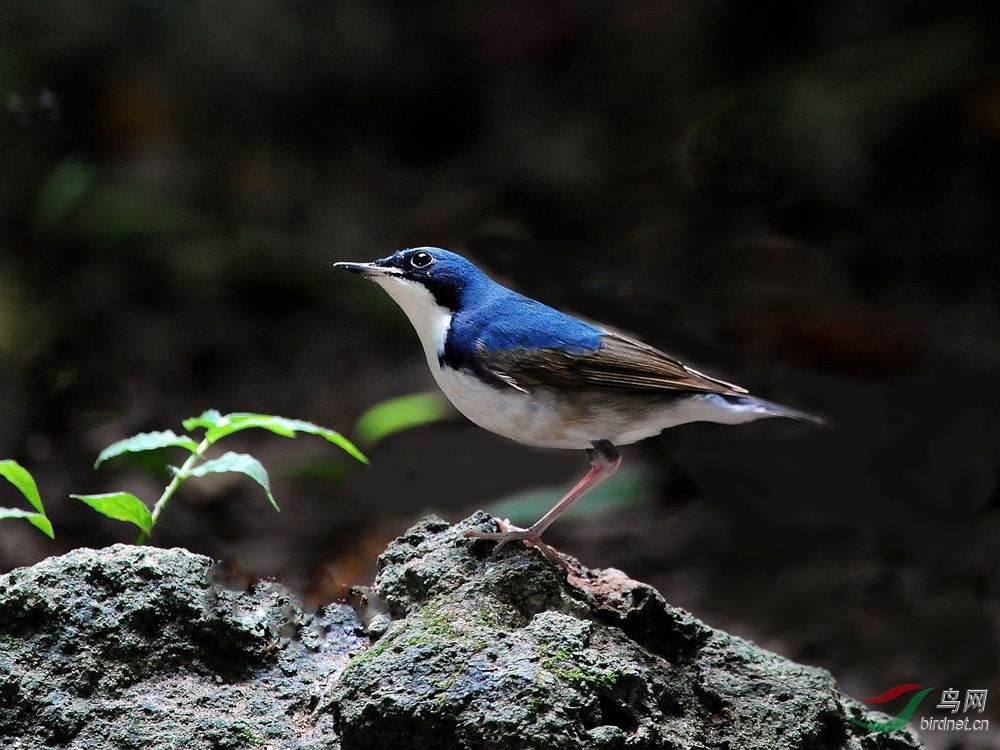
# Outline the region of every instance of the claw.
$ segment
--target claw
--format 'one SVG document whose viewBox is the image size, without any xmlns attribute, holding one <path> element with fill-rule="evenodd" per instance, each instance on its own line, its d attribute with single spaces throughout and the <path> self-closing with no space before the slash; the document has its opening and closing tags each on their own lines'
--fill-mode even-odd
<svg viewBox="0 0 1000 750">
<path fill-rule="evenodd" d="M 496 541 L 492 554 L 495 558 L 505 546 L 512 542 L 521 541 L 526 545 L 537 548 L 547 560 L 563 568 L 567 568 L 567 564 L 559 553 L 540 539 L 541 532 L 537 530 L 519 528 L 514 526 L 507 521 L 503 521 L 499 524 L 502 528 L 506 526 L 509 530 L 497 532 L 484 532 L 476 530 L 468 530 L 463 532 L 462 536 L 480 539 Z"/>
</svg>

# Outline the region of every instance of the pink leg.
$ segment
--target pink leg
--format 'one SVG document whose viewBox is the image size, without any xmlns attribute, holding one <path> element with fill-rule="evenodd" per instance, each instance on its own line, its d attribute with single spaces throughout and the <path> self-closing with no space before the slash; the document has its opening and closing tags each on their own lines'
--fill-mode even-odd
<svg viewBox="0 0 1000 750">
<path fill-rule="evenodd" d="M 587 451 L 591 464 L 591 469 L 575 486 L 540 519 L 527 529 L 515 529 L 499 532 L 466 531 L 466 536 L 497 541 L 493 554 L 498 552 L 507 544 L 513 541 L 521 541 L 540 550 L 548 560 L 564 566 L 561 557 L 550 547 L 542 542 L 540 538 L 542 534 L 559 516 L 588 491 L 614 474 L 621 464 L 621 456 L 612 443 L 603 440 L 594 442 L 594 448 Z"/>
</svg>

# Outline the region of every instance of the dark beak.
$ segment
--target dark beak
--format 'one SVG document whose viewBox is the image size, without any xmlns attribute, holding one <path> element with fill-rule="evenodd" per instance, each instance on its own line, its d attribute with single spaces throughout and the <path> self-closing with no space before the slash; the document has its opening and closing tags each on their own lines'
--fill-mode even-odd
<svg viewBox="0 0 1000 750">
<path fill-rule="evenodd" d="M 400 272 L 398 268 L 379 266 L 372 263 L 344 262 L 336 262 L 333 267 L 349 271 L 363 276 L 398 275 Z"/>
</svg>

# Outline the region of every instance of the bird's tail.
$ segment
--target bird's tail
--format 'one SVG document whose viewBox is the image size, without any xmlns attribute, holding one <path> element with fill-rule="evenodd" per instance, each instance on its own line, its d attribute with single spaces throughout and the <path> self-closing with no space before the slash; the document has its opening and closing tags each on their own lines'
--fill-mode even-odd
<svg viewBox="0 0 1000 750">
<path fill-rule="evenodd" d="M 820 425 L 826 424 L 826 419 L 822 417 L 774 402 L 752 396 L 725 396 L 726 400 L 732 405 L 758 413 L 764 416 L 785 417 L 814 423 Z"/>
</svg>

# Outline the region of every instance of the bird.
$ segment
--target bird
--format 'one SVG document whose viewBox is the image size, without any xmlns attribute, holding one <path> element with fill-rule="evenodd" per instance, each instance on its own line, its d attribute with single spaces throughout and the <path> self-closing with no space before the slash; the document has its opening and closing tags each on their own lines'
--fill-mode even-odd
<svg viewBox="0 0 1000 750">
<path fill-rule="evenodd" d="M 675 357 L 628 336 L 562 312 L 501 285 L 460 254 L 433 246 L 403 249 L 373 262 L 337 262 L 334 267 L 357 274 L 382 288 L 406 314 L 418 337 L 434 380 L 455 408 L 478 426 L 519 443 L 546 448 L 585 450 L 591 467 L 580 481 L 534 524 L 524 529 L 499 519 L 500 532 L 466 531 L 467 536 L 495 541 L 494 554 L 513 541 L 537 548 L 548 560 L 566 567 L 561 555 L 540 539 L 547 528 L 578 499 L 617 472 L 622 460 L 618 447 L 638 442 L 680 424 L 703 421 L 735 425 L 773 416 L 823 423 L 820 417 L 750 395 L 747 389 L 696 370 Z"/>
</svg>

